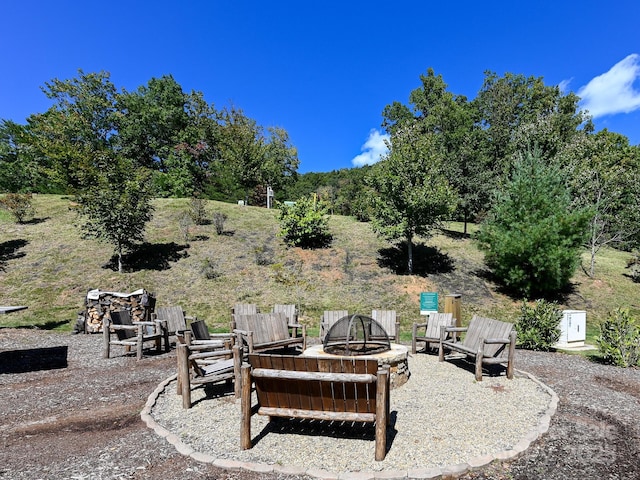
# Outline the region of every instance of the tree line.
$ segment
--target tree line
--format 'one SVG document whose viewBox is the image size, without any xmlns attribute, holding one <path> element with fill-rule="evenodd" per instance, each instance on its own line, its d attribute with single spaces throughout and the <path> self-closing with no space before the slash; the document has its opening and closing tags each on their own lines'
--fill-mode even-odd
<svg viewBox="0 0 640 480">
<path fill-rule="evenodd" d="M 451 92 L 442 77 L 429 68 L 405 102 L 393 101 L 383 109 L 381 126 L 390 136 L 388 153 L 375 166 L 298 175 L 298 155 L 285 129 L 261 126 L 233 105 L 218 110 L 198 92 L 185 93 L 172 76 L 157 77 L 132 92 L 117 89 L 106 72 L 80 74 L 74 79 L 48 81 L 42 89 L 54 104 L 48 111 L 31 115 L 24 126 L 4 119 L 0 124 L 0 192 L 74 193 L 89 224 L 116 212 L 137 212 L 137 221 L 131 215 L 109 218 L 111 242 L 126 248 L 143 234 L 137 226 L 151 215 L 150 198 L 154 196 L 200 197 L 233 202 L 240 198 L 263 206 L 266 185 L 273 187 L 279 200 L 294 200 L 313 192 L 330 213 L 348 214 L 369 222 L 384 237 L 407 247 L 407 272 L 413 272 L 412 247 L 417 238 L 426 238 L 446 220 L 455 219 L 467 223 L 480 223 L 479 246 L 485 251 L 487 262 L 506 284 L 527 295 L 537 294 L 541 284 L 547 291 L 563 287 L 577 263 L 578 249 L 587 246 L 592 256 L 587 272 L 594 275 L 598 251 L 607 245 L 632 250 L 640 240 L 640 147 L 631 145 L 625 136 L 606 130 L 596 132 L 588 113 L 580 110 L 578 96 L 544 84 L 542 77 L 486 72 L 482 86 L 473 100 Z M 87 232 L 100 226 L 87 226 Z"/>
<path fill-rule="evenodd" d="M 207 102 L 200 91 L 185 92 L 171 75 L 151 79 L 147 84 L 132 91 L 116 88 L 107 72 L 85 73 L 80 69 L 77 77 L 65 80 L 54 79 L 45 83 L 41 90 L 54 103 L 46 112 L 31 114 L 24 125 L 8 120 L 0 121 L 0 192 L 67 193 L 85 192 L 107 169 L 123 179 L 142 181 L 155 196 L 202 197 L 220 200 L 252 199 L 259 186 L 270 185 L 277 189 L 293 179 L 297 172 L 299 162 L 297 152 L 285 130 L 278 127 L 263 127 L 232 104 L 219 109 Z"/>
</svg>

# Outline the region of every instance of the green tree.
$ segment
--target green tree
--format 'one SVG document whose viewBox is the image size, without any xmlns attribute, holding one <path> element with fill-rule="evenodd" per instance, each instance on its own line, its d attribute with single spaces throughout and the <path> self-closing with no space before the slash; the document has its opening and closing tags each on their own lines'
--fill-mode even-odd
<svg viewBox="0 0 640 480">
<path fill-rule="evenodd" d="M 486 168 L 486 155 L 483 155 L 481 130 L 479 126 L 479 113 L 475 105 L 467 101 L 466 97 L 449 92 L 441 75 L 436 75 L 433 69 L 428 68 L 426 75 L 420 75 L 421 85 L 409 94 L 409 104 L 405 106 L 396 101 L 383 110 L 383 127 L 392 134 L 411 124 L 422 134 L 433 135 L 442 155 L 444 171 L 459 197 L 460 216 L 464 222 L 465 234 L 468 221 L 475 216 L 486 203 L 489 196 L 488 186 L 491 175 L 490 169 Z"/>
<path fill-rule="evenodd" d="M 330 244 L 332 237 L 329 231 L 328 225 L 327 208 L 325 204 L 314 196 L 303 197 L 299 199 L 292 205 L 281 204 L 279 217 L 280 225 L 280 235 L 288 245 L 306 248 L 322 248 Z"/>
<path fill-rule="evenodd" d="M 603 247 L 610 246 L 627 248 L 633 246 L 640 230 L 640 149 L 629 145 L 627 138 L 622 135 L 604 130 L 595 134 L 582 133 L 557 157 L 569 173 L 569 184 L 576 204 L 591 209 L 586 245 L 590 252 L 590 264 L 587 271 L 590 276 L 595 276 L 596 257 Z"/>
<path fill-rule="evenodd" d="M 49 178 L 47 164 L 44 158 L 37 155 L 32 145 L 33 141 L 28 125 L 21 125 L 8 120 L 0 120 L 0 191 L 16 193 L 23 192 L 57 193 L 57 188 Z"/>
<path fill-rule="evenodd" d="M 449 217 L 456 205 L 456 196 L 443 171 L 441 152 L 434 134 L 421 134 L 415 126 L 410 126 L 395 131 L 391 138 L 390 151 L 386 157 L 372 167 L 368 183 L 376 193 L 373 197 L 372 226 L 376 232 L 391 241 L 405 241 L 407 245 L 407 270 L 409 274 L 413 273 L 414 262 L 413 255 L 413 243 L 416 235 L 428 236 L 434 228 L 438 227 L 441 221 Z"/>
<path fill-rule="evenodd" d="M 92 184 L 98 171 L 106 158 L 117 149 L 117 124 L 116 89 L 106 72 L 86 74 L 79 69 L 79 77 L 67 80 L 56 79 L 46 83 L 43 91 L 55 104 L 43 114 L 36 114 L 29 117 L 30 131 L 33 135 L 33 148 L 51 162 L 51 174 L 55 182 L 73 192 Z"/>
<path fill-rule="evenodd" d="M 569 192 L 564 183 L 564 178 L 559 169 L 544 162 L 538 150 L 521 156 L 516 163 L 512 176 L 502 190 L 497 192 L 493 206 L 478 235 L 479 245 L 485 254 L 485 260 L 496 276 L 508 288 L 527 297 L 553 294 L 566 287 L 579 262 L 581 246 L 585 236 L 589 212 L 583 209 L 572 209 Z"/>
<path fill-rule="evenodd" d="M 123 258 L 125 253 L 134 249 L 137 244 L 143 240 L 146 223 L 152 218 L 153 208 L 151 201 L 153 197 L 148 169 L 137 169 L 132 161 L 116 157 L 105 157 L 100 175 L 96 176 L 94 184 L 80 192 L 76 197 L 79 204 L 80 226 L 86 236 L 104 240 L 113 245 L 118 261 L 118 272 L 123 273 Z"/>
</svg>

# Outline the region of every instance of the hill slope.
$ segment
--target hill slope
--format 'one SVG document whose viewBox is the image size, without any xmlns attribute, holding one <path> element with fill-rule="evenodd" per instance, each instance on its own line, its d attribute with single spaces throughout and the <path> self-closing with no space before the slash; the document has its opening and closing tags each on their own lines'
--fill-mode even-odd
<svg viewBox="0 0 640 480">
<path fill-rule="evenodd" d="M 463 318 L 467 320 L 476 313 L 513 321 L 520 303 L 499 293 L 485 275 L 481 254 L 470 239 L 456 231 L 456 225 L 416 249 L 417 274 L 411 276 L 394 273 L 402 270 L 405 260 L 396 250 L 373 234 L 368 224 L 358 222 L 349 217 L 331 216 L 330 227 L 335 239 L 330 249 L 306 250 L 285 247 L 278 237 L 277 211 L 209 201 L 208 211 L 226 213 L 225 234 L 217 235 L 213 225 L 194 226 L 186 242 L 180 227 L 180 217 L 189 209 L 186 199 L 159 199 L 155 201 L 155 214 L 147 229 L 147 242 L 139 255 L 129 259 L 129 271 L 121 275 L 113 270 L 111 245 L 91 239 L 83 239 L 74 223 L 75 215 L 69 198 L 38 194 L 34 199 L 37 219 L 24 225 L 15 224 L 4 212 L 0 212 L 0 305 L 21 304 L 30 306 L 25 312 L 0 318 L 0 325 L 36 325 L 48 328 L 72 329 L 78 311 L 84 308 L 84 296 L 88 290 L 96 288 L 126 292 L 144 288 L 156 294 L 158 305 L 180 305 L 190 314 L 207 320 L 211 327 L 223 330 L 228 328 L 230 308 L 237 302 L 256 303 L 265 312 L 275 303 L 295 303 L 301 306 L 301 320 L 316 332 L 322 310 L 339 309 L 365 314 L 376 308 L 396 309 L 401 320 L 404 339 L 410 338 L 411 324 L 419 319 L 419 292 L 438 291 L 442 307 L 445 294 L 462 293 Z M 578 272 L 574 280 L 575 288 L 562 307 L 587 310 L 590 334 L 594 333 L 596 323 L 619 304 L 637 310 L 640 287 L 625 276 L 627 254 L 609 250 L 599 260 L 597 278 L 591 279 Z"/>
</svg>

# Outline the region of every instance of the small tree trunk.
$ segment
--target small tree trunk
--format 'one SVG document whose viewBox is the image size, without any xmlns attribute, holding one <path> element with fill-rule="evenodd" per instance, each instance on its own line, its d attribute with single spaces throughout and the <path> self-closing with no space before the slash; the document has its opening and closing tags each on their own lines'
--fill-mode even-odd
<svg viewBox="0 0 640 480">
<path fill-rule="evenodd" d="M 408 273 L 411 274 L 413 273 L 413 251 L 412 238 L 411 236 L 407 236 L 407 262 L 408 260 L 407 267 Z"/>
</svg>

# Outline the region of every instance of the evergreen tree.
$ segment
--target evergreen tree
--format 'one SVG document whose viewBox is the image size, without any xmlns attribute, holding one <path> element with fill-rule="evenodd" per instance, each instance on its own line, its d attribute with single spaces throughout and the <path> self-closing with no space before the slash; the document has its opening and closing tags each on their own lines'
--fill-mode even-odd
<svg viewBox="0 0 640 480">
<path fill-rule="evenodd" d="M 566 287 L 580 261 L 580 249 L 585 236 L 589 212 L 585 210 L 572 210 L 570 196 L 559 170 L 543 162 L 539 150 L 521 156 L 516 163 L 511 177 L 502 190 L 497 193 L 494 204 L 478 235 L 480 248 L 485 252 L 485 260 L 496 276 L 509 289 L 530 298 L 552 294 Z"/>
</svg>

